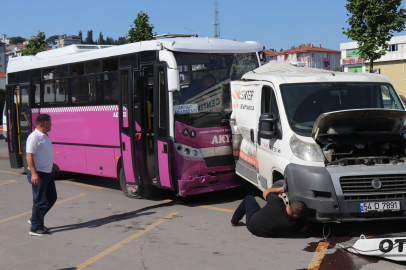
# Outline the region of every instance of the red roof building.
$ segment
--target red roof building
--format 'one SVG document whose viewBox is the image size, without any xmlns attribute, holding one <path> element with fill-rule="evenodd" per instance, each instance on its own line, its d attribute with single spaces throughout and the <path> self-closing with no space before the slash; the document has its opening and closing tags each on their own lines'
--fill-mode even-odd
<svg viewBox="0 0 406 270">
<path fill-rule="evenodd" d="M 266 55 L 266 63 L 270 62 L 281 61 L 304 62 L 307 67 L 319 68 L 327 70 L 332 70 L 336 68 L 336 67 L 340 68 L 341 51 L 324 48 L 321 47 L 321 45 L 315 46 L 309 43 L 296 46 L 298 47 L 293 46 L 289 49 L 278 52 L 274 50 L 262 50 Z"/>
</svg>

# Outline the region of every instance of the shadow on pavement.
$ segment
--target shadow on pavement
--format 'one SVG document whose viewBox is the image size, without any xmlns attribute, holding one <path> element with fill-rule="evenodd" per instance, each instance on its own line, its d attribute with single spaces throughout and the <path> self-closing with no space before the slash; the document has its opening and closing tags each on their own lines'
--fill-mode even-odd
<svg viewBox="0 0 406 270">
<path fill-rule="evenodd" d="M 147 211 L 153 209 L 170 206 L 177 204 L 173 202 L 164 203 L 147 207 L 142 208 L 134 211 L 124 213 L 110 216 L 81 223 L 66 225 L 55 227 L 50 228 L 52 233 L 60 232 L 79 229 L 86 228 L 96 228 L 108 224 L 119 221 L 131 219 L 139 216 L 146 215 L 151 215 L 157 212 L 149 212 L 141 213 Z M 144 228 L 139 228 L 142 229 Z"/>
</svg>

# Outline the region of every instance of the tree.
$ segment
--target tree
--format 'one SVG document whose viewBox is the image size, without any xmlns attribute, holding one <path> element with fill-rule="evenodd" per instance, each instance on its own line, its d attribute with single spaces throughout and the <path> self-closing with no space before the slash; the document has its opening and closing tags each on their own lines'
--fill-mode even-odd
<svg viewBox="0 0 406 270">
<path fill-rule="evenodd" d="M 83 41 L 82 32 L 83 31 L 79 30 L 78 35 L 79 36 L 81 40 L 81 44 L 83 44 Z"/>
<path fill-rule="evenodd" d="M 21 44 L 26 40 L 20 36 L 16 36 L 18 37 L 12 37 L 10 40 L 10 44 Z"/>
<path fill-rule="evenodd" d="M 340 71 L 340 69 L 337 65 L 333 70 L 333 71 L 338 72 Z"/>
<path fill-rule="evenodd" d="M 142 11 L 139 11 L 141 12 L 137 14 L 137 18 L 133 21 L 133 25 L 129 25 L 131 26 L 126 37 L 127 37 L 126 43 L 130 43 L 147 40 L 152 40 L 154 35 L 152 31 L 153 31 L 154 26 L 149 24 L 149 18 L 150 18 L 147 14 Z"/>
<path fill-rule="evenodd" d="M 94 31 L 90 30 L 88 31 L 87 32 L 87 36 L 85 40 L 84 39 L 84 44 L 95 44 L 95 42 L 93 40 L 93 32 Z"/>
<path fill-rule="evenodd" d="M 113 45 L 114 41 L 115 40 L 111 37 L 107 37 L 105 42 L 107 46 L 108 45 Z"/>
<path fill-rule="evenodd" d="M 59 39 L 59 35 L 52 35 L 54 36 L 50 36 L 47 40 L 46 38 L 46 43 L 49 44 L 55 44 L 55 40 L 58 39 Z"/>
<path fill-rule="evenodd" d="M 369 72 L 372 73 L 374 60 L 379 59 L 388 49 L 388 43 L 393 36 L 393 33 L 402 31 L 405 27 L 406 15 L 406 10 L 402 8 L 399 8 L 402 0 L 347 0 L 346 8 L 351 15 L 347 14 L 349 18 L 347 22 L 350 27 L 345 30 L 343 27 L 343 34 L 346 34 L 350 38 L 358 42 L 358 56 L 366 60 L 370 60 L 370 65 Z"/>
<path fill-rule="evenodd" d="M 120 37 L 115 41 L 112 43 L 115 45 L 121 45 L 126 43 L 127 39 L 124 37 Z"/>
<path fill-rule="evenodd" d="M 281 47 L 280 52 L 284 50 L 282 49 Z"/>
<path fill-rule="evenodd" d="M 104 39 L 102 32 L 100 32 L 99 35 L 99 37 L 97 41 L 97 44 L 102 45 L 106 45 L 106 41 Z"/>
<path fill-rule="evenodd" d="M 45 46 L 47 45 L 45 38 L 45 33 L 42 31 L 38 31 L 38 33 L 36 36 L 32 36 L 27 45 L 25 46 L 26 50 L 22 51 L 22 55 L 33 55 L 37 54 L 37 53 L 45 50 Z"/>
</svg>

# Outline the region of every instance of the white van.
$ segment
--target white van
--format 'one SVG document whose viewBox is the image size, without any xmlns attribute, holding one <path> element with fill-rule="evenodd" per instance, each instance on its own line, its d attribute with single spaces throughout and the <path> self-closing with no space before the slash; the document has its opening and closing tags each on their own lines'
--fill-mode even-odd
<svg viewBox="0 0 406 270">
<path fill-rule="evenodd" d="M 230 121 L 233 133 L 233 144 L 237 174 L 262 190 L 270 187 L 278 180 L 286 179 L 288 198 L 292 201 L 300 200 L 306 203 L 310 210 L 310 219 L 323 222 L 339 222 L 381 219 L 406 219 L 406 174 L 404 124 L 406 112 L 401 101 L 389 79 L 383 75 L 335 72 L 298 66 L 288 62 L 270 63 L 244 75 L 241 81 L 231 82 L 233 112 Z"/>
</svg>

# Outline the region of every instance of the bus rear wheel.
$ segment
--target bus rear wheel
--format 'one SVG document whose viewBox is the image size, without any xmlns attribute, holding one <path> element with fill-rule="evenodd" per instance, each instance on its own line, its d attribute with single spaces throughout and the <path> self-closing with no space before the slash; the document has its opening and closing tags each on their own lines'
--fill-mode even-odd
<svg viewBox="0 0 406 270">
<path fill-rule="evenodd" d="M 140 198 L 141 194 L 141 189 L 139 184 L 134 183 L 133 185 L 126 182 L 124 171 L 124 169 L 125 168 L 121 167 L 119 175 L 119 179 L 121 188 L 125 196 L 131 198 Z"/>
</svg>

